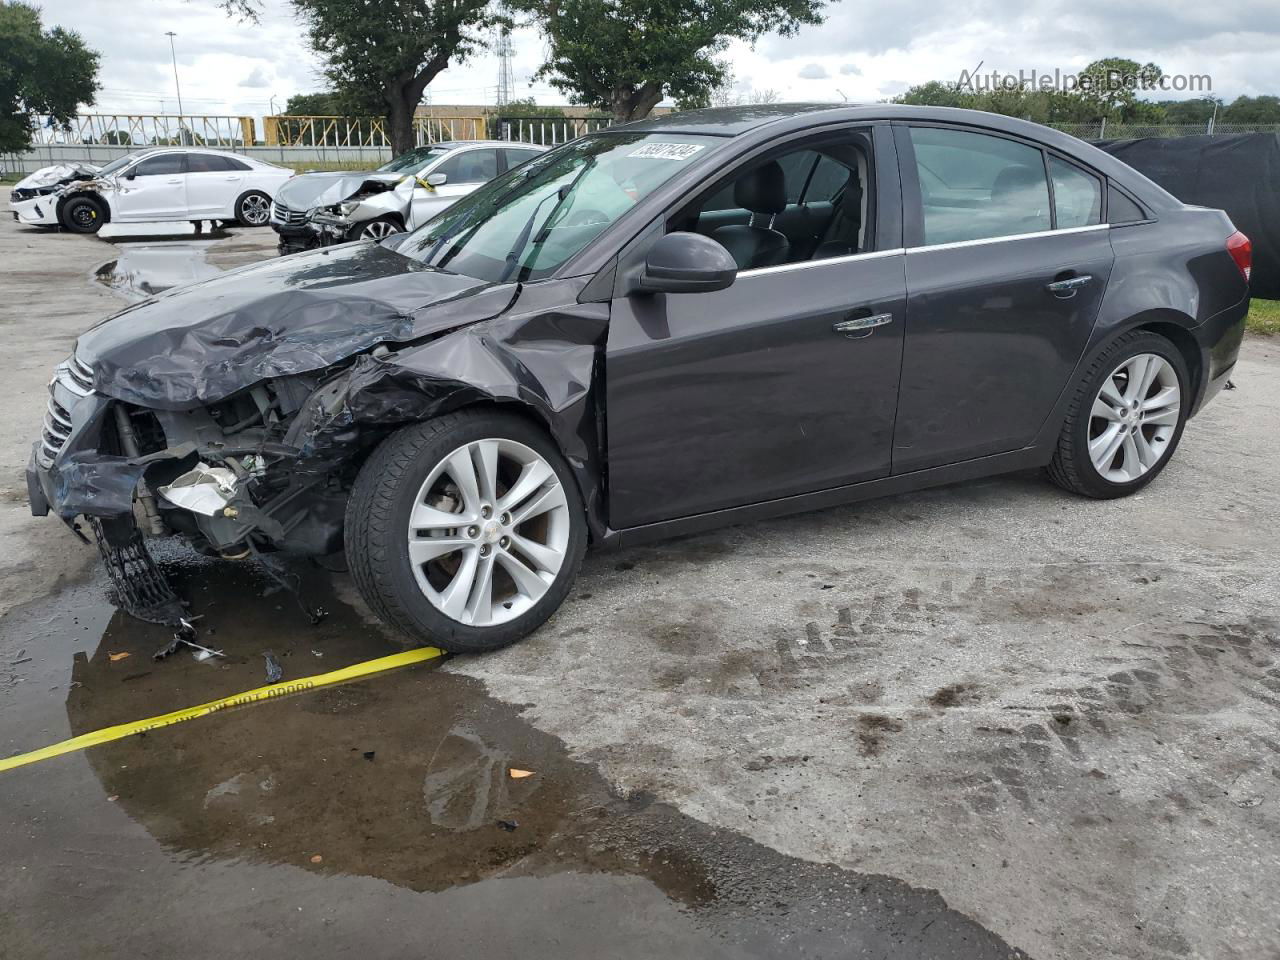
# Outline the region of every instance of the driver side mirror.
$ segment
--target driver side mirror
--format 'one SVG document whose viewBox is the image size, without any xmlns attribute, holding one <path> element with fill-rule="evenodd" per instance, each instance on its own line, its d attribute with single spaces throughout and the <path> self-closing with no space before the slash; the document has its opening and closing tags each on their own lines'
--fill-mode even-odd
<svg viewBox="0 0 1280 960">
<path fill-rule="evenodd" d="M 131 168 L 125 175 L 125 179 L 130 181 L 136 179 L 136 168 Z"/>
<path fill-rule="evenodd" d="M 664 235 L 653 244 L 638 275 L 633 281 L 628 292 L 634 294 L 711 292 L 727 288 L 734 282 L 739 267 L 726 248 L 714 240 L 697 233 L 678 231 Z"/>
<path fill-rule="evenodd" d="M 433 187 L 444 185 L 448 179 L 447 174 L 443 173 L 430 173 L 425 179 L 426 185 Z"/>
</svg>

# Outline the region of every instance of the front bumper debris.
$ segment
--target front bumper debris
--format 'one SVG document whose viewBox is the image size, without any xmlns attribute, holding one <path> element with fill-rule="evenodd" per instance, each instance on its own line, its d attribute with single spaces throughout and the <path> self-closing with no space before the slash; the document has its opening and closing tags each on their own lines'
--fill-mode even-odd
<svg viewBox="0 0 1280 960">
<path fill-rule="evenodd" d="M 104 521 L 90 516 L 89 523 L 96 537 L 98 548 L 112 584 L 115 605 L 129 614 L 144 621 L 179 627 L 184 625 L 184 608 L 148 551 L 141 532 L 132 521 Z"/>
</svg>

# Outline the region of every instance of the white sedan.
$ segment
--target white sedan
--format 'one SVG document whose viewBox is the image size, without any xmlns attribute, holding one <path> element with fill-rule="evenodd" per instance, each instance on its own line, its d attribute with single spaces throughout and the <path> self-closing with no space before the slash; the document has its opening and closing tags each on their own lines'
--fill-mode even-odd
<svg viewBox="0 0 1280 960">
<path fill-rule="evenodd" d="M 103 167 L 96 176 L 67 184 L 55 193 L 10 203 L 17 221 L 30 225 L 61 226 L 74 232 L 95 233 L 105 222 L 138 222 L 234 220 L 249 227 L 268 223 L 271 201 L 280 185 L 293 175 L 292 170 L 241 155 L 201 148 L 158 148 L 127 155 Z"/>
</svg>

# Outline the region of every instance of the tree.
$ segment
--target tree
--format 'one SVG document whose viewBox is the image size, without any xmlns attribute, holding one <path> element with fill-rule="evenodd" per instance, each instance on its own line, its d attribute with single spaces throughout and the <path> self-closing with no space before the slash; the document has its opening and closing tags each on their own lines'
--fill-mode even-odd
<svg viewBox="0 0 1280 960">
<path fill-rule="evenodd" d="M 293 0 L 294 6 L 305 21 L 311 47 L 329 62 L 325 72 L 340 92 L 359 97 L 378 92 L 391 136 L 393 155 L 398 155 L 414 147 L 413 117 L 430 82 L 452 62 L 462 61 L 484 45 L 486 33 L 503 18 L 494 15 L 487 0 Z"/>
<path fill-rule="evenodd" d="M 1161 101 L 1158 105 L 1163 108 L 1165 121 L 1172 124 L 1186 124 L 1205 125 L 1214 115 L 1216 110 L 1221 113 L 1223 105 L 1220 98 L 1210 96 L 1201 98 L 1177 101 Z"/>
<path fill-rule="evenodd" d="M 92 104 L 99 86 L 97 79 L 99 54 L 85 45 L 77 33 L 57 27 L 47 31 L 42 28 L 39 9 L 23 3 L 0 0 L 0 152 L 18 152 L 29 148 L 31 140 L 30 115 L 48 115 L 56 124 L 67 125 L 81 104 Z"/>
<path fill-rule="evenodd" d="M 1242 95 L 1235 100 L 1219 115 L 1222 122 L 1245 124 L 1280 123 L 1280 98 L 1272 95 L 1253 97 Z"/>
<path fill-rule="evenodd" d="M 1126 121 L 1155 119 L 1150 110 L 1150 101 L 1139 101 L 1138 91 L 1152 89 L 1164 76 L 1162 69 L 1154 63 L 1140 65 L 1135 61 L 1122 58 L 1105 58 L 1089 64 L 1079 73 L 1083 83 L 1077 94 L 1081 100 L 1093 106 L 1097 115 L 1091 119 L 1102 119 Z"/>
<path fill-rule="evenodd" d="M 537 74 L 578 103 L 606 109 L 618 123 L 643 118 L 667 95 L 682 103 L 703 103 L 726 81 L 727 67 L 715 57 L 733 40 L 755 41 L 767 32 L 791 35 L 803 24 L 819 24 L 825 0 L 562 0 L 510 0 L 514 9 L 532 14 L 548 41 L 549 56 Z"/>
<path fill-rule="evenodd" d="M 324 116 L 363 117 L 382 113 L 384 105 L 381 98 L 376 92 L 345 90 L 344 91 L 303 94 L 295 94 L 288 99 L 282 115 L 301 116 Z"/>
</svg>

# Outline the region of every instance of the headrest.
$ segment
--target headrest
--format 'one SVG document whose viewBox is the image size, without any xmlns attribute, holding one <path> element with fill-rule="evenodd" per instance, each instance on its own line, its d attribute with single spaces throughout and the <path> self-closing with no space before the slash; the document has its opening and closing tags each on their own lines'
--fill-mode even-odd
<svg viewBox="0 0 1280 960">
<path fill-rule="evenodd" d="M 1024 165 L 1013 165 L 1001 170 L 994 181 L 991 192 L 992 200 L 1007 199 L 1032 190 L 1047 198 L 1047 189 L 1044 171 Z"/>
<path fill-rule="evenodd" d="M 734 184 L 734 193 L 735 205 L 746 209 L 756 214 L 774 215 L 783 212 L 786 207 L 785 175 L 779 162 L 771 161 L 739 178 Z"/>
</svg>

